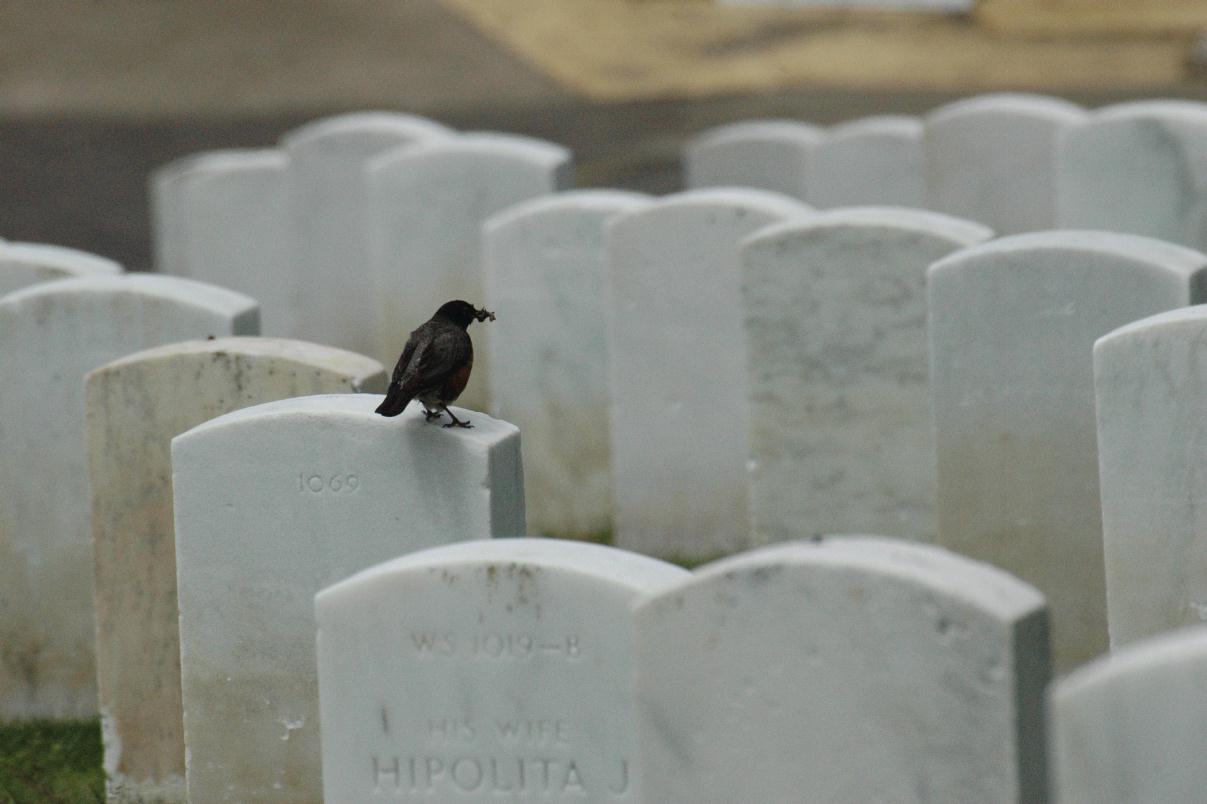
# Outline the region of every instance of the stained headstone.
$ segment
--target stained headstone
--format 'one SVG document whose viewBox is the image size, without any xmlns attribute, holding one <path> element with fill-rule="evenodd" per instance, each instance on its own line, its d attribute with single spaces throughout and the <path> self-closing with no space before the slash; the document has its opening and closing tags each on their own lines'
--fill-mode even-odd
<svg viewBox="0 0 1207 804">
<path fill-rule="evenodd" d="M 786 120 L 752 120 L 712 128 L 697 135 L 688 142 L 683 153 L 686 188 L 718 187 L 747 187 L 777 192 L 802 200 L 808 197 L 811 179 L 811 154 L 823 138 L 822 130 L 806 123 Z"/>
<path fill-rule="evenodd" d="M 1046 593 L 1053 611 L 1055 656 L 1059 668 L 1068 669 L 1090 659 L 1107 648 L 1107 632 L 1092 356 L 1093 341 L 1127 322 L 1199 301 L 1207 257 L 1183 247 L 1127 234 L 1061 231 L 1005 238 L 955 254 L 933 266 L 928 273 L 932 403 L 937 437 L 939 542 L 957 551 L 993 563 L 1027 580 Z"/>
<path fill-rule="evenodd" d="M 1046 608 L 1039 592 L 1003 572 L 934 547 L 874 537 L 842 537 L 765 547 L 702 567 L 690 578 L 638 603 L 635 612 L 639 750 L 643 760 L 640 778 L 645 801 L 776 802 L 1036 802 L 1046 800 L 1044 688 L 1049 676 Z"/>
<path fill-rule="evenodd" d="M 0 298 L 0 389 L 0 565 L 0 720 L 41 717 L 89 717 L 96 714 L 95 626 L 92 599 L 93 567 L 84 427 L 84 377 L 86 372 L 120 356 L 158 344 L 211 335 L 255 334 L 258 327 L 256 302 L 243 295 L 189 280 L 143 273 L 59 280 L 29 287 Z"/>
<path fill-rule="evenodd" d="M 1207 765 L 1203 761 L 1203 747 L 1207 742 L 1207 698 L 1204 694 L 1204 680 L 1207 676 L 1207 628 L 1191 627 L 1141 641 L 1077 670 L 1055 684 L 1051 694 L 1053 760 L 1055 775 L 1054 793 L 1066 804 L 1133 804 L 1140 801 L 1167 804 L 1198 804 L 1207 788 Z"/>
<path fill-rule="evenodd" d="M 180 661 L 170 455 L 170 438 L 219 415 L 254 404 L 309 394 L 385 390 L 385 372 L 378 362 L 353 353 L 299 341 L 263 338 L 220 338 L 173 344 L 139 352 L 102 366 L 88 374 L 85 391 L 88 462 L 92 504 L 92 533 L 96 565 L 94 596 L 97 619 L 97 676 L 105 742 L 105 761 L 110 799 L 184 801 L 184 747 L 180 691 Z"/>
<path fill-rule="evenodd" d="M 903 116 L 881 116 L 857 120 L 832 128 L 812 151 L 812 168 L 808 188 L 808 202 L 819 208 L 865 205 L 886 205 L 920 207 L 927 205 L 923 166 L 923 124 L 918 118 Z"/>
<path fill-rule="evenodd" d="M 1060 226 L 1068 228 L 1093 228 L 1147 235 L 1201 249 L 1207 248 L 1207 103 L 1162 100 L 1121 104 L 1100 109 L 1067 131 L 1061 141 L 1058 178 Z"/>
<path fill-rule="evenodd" d="M 809 214 L 810 208 L 782 195 L 755 190 L 730 188 L 692 191 L 667 197 L 647 207 L 618 216 L 609 224 L 608 348 L 612 396 L 611 421 L 615 534 L 618 545 L 644 553 L 697 559 L 749 546 L 746 470 L 748 415 L 740 272 L 738 249 L 741 239 L 765 225 Z"/>
<path fill-rule="evenodd" d="M 380 290 L 376 288 L 369 253 L 368 201 L 365 171 L 368 161 L 384 151 L 452 136 L 454 132 L 431 120 L 403 114 L 372 112 L 341 115 L 313 122 L 287 134 L 280 143 L 289 160 L 286 190 L 289 219 L 289 257 L 296 283 L 296 294 L 302 301 L 295 337 L 348 349 L 386 361 L 386 356 L 378 354 L 380 339 L 373 311 Z"/>
<path fill-rule="evenodd" d="M 246 801 L 319 802 L 322 794 L 313 598 L 320 589 L 369 567 L 415 550 L 461 540 L 524 534 L 523 494 L 518 431 L 507 423 L 455 409 L 460 418 L 471 417 L 475 429 L 448 429 L 426 422 L 417 407 L 394 419 L 376 415 L 379 395 L 357 394 L 303 397 L 244 408 L 201 425 L 173 439 L 172 454 L 187 785 L 190 801 Z"/>
<path fill-rule="evenodd" d="M 611 496 L 608 369 L 605 314 L 606 278 L 605 223 L 616 215 L 646 207 L 649 198 L 631 193 L 592 190 L 558 194 L 519 204 L 491 218 L 484 227 L 483 245 L 485 297 L 491 309 L 503 310 L 516 325 L 497 327 L 489 338 L 492 413 L 520 427 L 524 459 L 527 519 L 535 532 L 584 536 L 603 534 L 611 527 Z"/>
<path fill-rule="evenodd" d="M 689 575 L 685 570 L 650 558 L 602 546 L 548 539 L 502 539 L 434 548 L 374 567 L 322 591 L 316 598 L 325 798 L 329 801 L 412 800 L 467 801 L 653 801 L 637 789 L 636 703 L 632 692 L 632 603 L 639 596 L 657 592 Z"/>
<path fill-rule="evenodd" d="M 1056 220 L 1057 141 L 1062 132 L 1085 117 L 1082 108 L 1057 98 L 1029 95 L 993 94 L 958 101 L 931 112 L 925 119 L 924 156 L 929 208 L 983 223 L 1002 235 L 1054 228 Z"/>
<path fill-rule="evenodd" d="M 1178 626 L 1207 620 L 1207 548 L 1203 504 L 1207 433 L 1202 425 L 1207 421 L 1207 356 L 1202 353 L 1207 337 L 1207 307 L 1198 306 L 1164 313 L 1124 326 L 1097 341 L 1094 352 L 1095 381 L 1108 621 L 1113 648 Z"/>
<path fill-rule="evenodd" d="M 514 204 L 571 187 L 573 182 L 572 157 L 568 149 L 545 141 L 505 134 L 475 133 L 433 142 L 420 147 L 394 150 L 372 161 L 367 168 L 370 194 L 369 228 L 377 285 L 376 306 L 382 338 L 376 349 L 390 366 L 402 350 L 409 332 L 424 322 L 447 300 L 463 299 L 478 306 L 483 298 L 481 226 L 488 217 Z M 489 361 L 479 359 L 459 403 L 474 409 L 486 409 Z M 473 331 L 479 354 L 487 354 L 488 326 Z M 498 326 L 526 326 L 502 310 Z"/>
<path fill-rule="evenodd" d="M 214 151 L 198 154 L 173 162 L 156 171 L 152 179 L 157 271 L 202 280 L 248 294 L 261 303 L 261 330 L 266 335 L 294 337 L 298 334 L 303 299 L 298 295 L 297 277 L 292 269 L 285 187 L 289 158 L 279 149 Z"/>
<path fill-rule="evenodd" d="M 108 259 L 82 251 L 48 244 L 0 241 L 0 297 L 35 284 L 62 279 L 114 275 L 123 273 L 122 266 Z"/>
<path fill-rule="evenodd" d="M 743 287 L 750 427 L 751 513 L 756 543 L 804 537 L 830 532 L 890 532 L 913 539 L 934 540 L 934 449 L 928 384 L 925 274 L 931 263 L 955 251 L 988 240 L 993 233 L 981 225 L 921 210 L 864 207 L 837 209 L 805 220 L 774 225 L 752 235 L 742 245 Z"/>
</svg>

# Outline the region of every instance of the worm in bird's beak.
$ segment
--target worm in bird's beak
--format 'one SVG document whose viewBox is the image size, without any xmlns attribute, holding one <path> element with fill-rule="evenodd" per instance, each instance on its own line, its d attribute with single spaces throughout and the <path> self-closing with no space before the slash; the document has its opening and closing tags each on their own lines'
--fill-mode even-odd
<svg viewBox="0 0 1207 804">
<path fill-rule="evenodd" d="M 475 317 L 477 321 L 482 322 L 487 321 L 485 320 L 495 321 L 496 319 L 495 313 L 487 310 L 485 308 L 475 309 Z"/>
</svg>

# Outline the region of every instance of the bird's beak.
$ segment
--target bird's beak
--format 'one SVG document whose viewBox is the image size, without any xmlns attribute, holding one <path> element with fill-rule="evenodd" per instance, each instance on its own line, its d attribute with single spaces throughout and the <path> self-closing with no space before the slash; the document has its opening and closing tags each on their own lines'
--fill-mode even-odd
<svg viewBox="0 0 1207 804">
<path fill-rule="evenodd" d="M 475 309 L 475 317 L 477 321 L 482 322 L 487 320 L 494 321 L 496 320 L 495 313 L 487 310 L 485 308 Z"/>
</svg>

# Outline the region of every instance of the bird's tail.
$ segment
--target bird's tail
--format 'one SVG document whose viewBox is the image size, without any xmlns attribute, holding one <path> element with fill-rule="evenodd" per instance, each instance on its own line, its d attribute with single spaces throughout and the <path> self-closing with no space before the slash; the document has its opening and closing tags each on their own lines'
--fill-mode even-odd
<svg viewBox="0 0 1207 804">
<path fill-rule="evenodd" d="M 389 387 L 384 400 L 377 408 L 375 412 L 387 417 L 393 417 L 401 414 L 411 400 L 411 396 L 404 394 L 400 383 L 392 383 Z"/>
</svg>

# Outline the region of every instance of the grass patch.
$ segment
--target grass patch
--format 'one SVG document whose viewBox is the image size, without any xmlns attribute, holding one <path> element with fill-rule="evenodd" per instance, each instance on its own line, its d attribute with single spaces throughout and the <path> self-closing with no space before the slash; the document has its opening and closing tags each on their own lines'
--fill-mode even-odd
<svg viewBox="0 0 1207 804">
<path fill-rule="evenodd" d="M 43 721 L 39 720 L 0 724 L 0 803 L 9 804 L 80 804 L 105 801 L 104 773 L 102 767 L 102 746 L 99 720 L 79 721 Z"/>
</svg>

